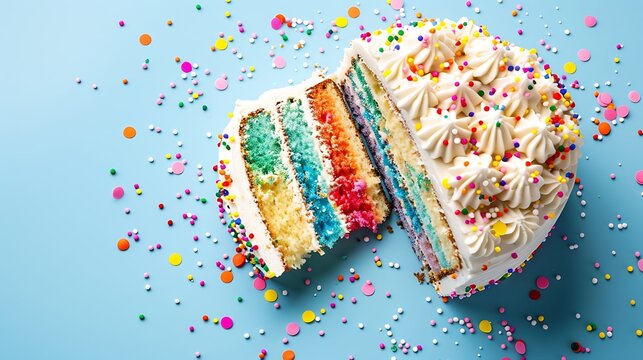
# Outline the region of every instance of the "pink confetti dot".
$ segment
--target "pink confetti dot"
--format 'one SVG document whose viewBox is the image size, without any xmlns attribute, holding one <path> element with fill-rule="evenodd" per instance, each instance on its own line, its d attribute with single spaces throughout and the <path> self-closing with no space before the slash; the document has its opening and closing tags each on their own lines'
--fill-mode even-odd
<svg viewBox="0 0 643 360">
<path fill-rule="evenodd" d="M 619 117 L 626 118 L 629 114 L 629 109 L 627 106 L 623 105 L 622 105 L 617 108 L 617 114 Z"/>
<path fill-rule="evenodd" d="M 287 334 L 291 336 L 295 336 L 300 332 L 300 328 L 298 324 L 293 322 L 287 324 L 286 329 Z"/>
<path fill-rule="evenodd" d="M 173 173 L 177 175 L 179 175 L 183 173 L 185 168 L 184 164 L 180 161 L 177 161 L 173 163 L 171 167 Z"/>
<path fill-rule="evenodd" d="M 592 27 L 596 26 L 597 22 L 597 21 L 596 17 L 590 15 L 585 17 L 584 22 L 586 26 L 591 28 Z"/>
<path fill-rule="evenodd" d="M 643 170 L 640 170 L 635 173 L 635 178 L 636 182 L 640 185 L 643 185 Z M 639 268 L 640 268 L 642 263 L 640 261 L 639 264 Z"/>
<path fill-rule="evenodd" d="M 638 262 L 638 268 L 642 273 L 643 271 L 643 259 L 640 259 Z"/>
<path fill-rule="evenodd" d="M 121 199 L 124 195 L 124 189 L 120 186 L 118 186 L 114 188 L 112 194 L 114 199 Z"/>
<path fill-rule="evenodd" d="M 181 64 L 181 69 L 184 73 L 188 73 L 192 71 L 193 68 L 191 63 L 187 61 L 186 61 Z"/>
<path fill-rule="evenodd" d="M 215 81 L 215 85 L 216 89 L 222 91 L 228 88 L 228 82 L 225 78 L 221 77 L 216 80 Z"/>
<path fill-rule="evenodd" d="M 634 103 L 638 103 L 640 101 L 641 97 L 639 92 L 635 90 L 633 90 L 628 93 L 628 98 L 630 101 Z"/>
<path fill-rule="evenodd" d="M 577 55 L 579 60 L 583 62 L 585 62 L 589 61 L 591 57 L 591 53 L 586 49 L 582 49 L 578 51 Z"/>
<path fill-rule="evenodd" d="M 536 286 L 540 289 L 544 289 L 548 288 L 549 284 L 549 280 L 544 276 L 539 276 L 536 280 Z"/>
<path fill-rule="evenodd" d="M 260 278 L 256 278 L 253 284 L 255 289 L 261 291 L 265 289 L 266 287 L 266 282 L 265 280 Z"/>
<path fill-rule="evenodd" d="M 399 10 L 403 7 L 404 1 L 402 0 L 391 0 L 391 7 L 395 10 Z"/>
<path fill-rule="evenodd" d="M 273 64 L 275 68 L 279 69 L 283 69 L 286 65 L 286 59 L 281 56 L 276 56 L 273 60 Z"/>
<path fill-rule="evenodd" d="M 368 281 L 363 285 L 361 290 L 365 296 L 371 296 L 374 294 L 375 290 L 375 288 L 370 280 L 366 280 Z"/>
<path fill-rule="evenodd" d="M 277 30 L 280 29 L 283 24 L 281 20 L 280 19 L 275 17 L 271 21 L 271 26 L 273 30 Z"/>
<path fill-rule="evenodd" d="M 610 121 L 616 119 L 617 114 L 616 110 L 612 109 L 606 109 L 604 113 L 604 115 L 605 119 Z"/>
<path fill-rule="evenodd" d="M 517 340 L 515 344 L 515 349 L 518 354 L 523 355 L 527 352 L 525 351 L 527 351 L 525 342 L 522 340 Z"/>
<path fill-rule="evenodd" d="M 610 94 L 603 92 L 598 97 L 598 103 L 603 107 L 605 107 L 609 105 L 612 101 L 612 97 Z"/>
<path fill-rule="evenodd" d="M 232 328 L 233 326 L 233 321 L 230 317 L 224 316 L 226 317 L 221 318 L 220 323 L 222 328 L 226 330 L 228 330 Z"/>
</svg>

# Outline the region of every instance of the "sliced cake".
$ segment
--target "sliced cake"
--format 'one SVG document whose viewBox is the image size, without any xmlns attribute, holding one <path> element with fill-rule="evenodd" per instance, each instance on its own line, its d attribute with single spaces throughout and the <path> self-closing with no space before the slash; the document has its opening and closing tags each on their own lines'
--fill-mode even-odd
<svg viewBox="0 0 643 360">
<path fill-rule="evenodd" d="M 337 85 L 331 80 L 318 75 L 300 85 L 266 92 L 256 101 L 238 102 L 233 118 L 220 137 L 220 151 L 218 192 L 221 218 L 228 223 L 228 231 L 238 244 L 237 251 L 244 254 L 262 276 L 272 277 L 281 275 L 286 270 L 300 268 L 311 252 L 323 253 L 323 248 L 330 248 L 339 239 L 360 228 L 368 228 L 374 231 L 388 216 L 389 208 L 377 173 L 373 167 Z"/>
<path fill-rule="evenodd" d="M 495 285 L 520 269 L 542 242 L 560 214 L 572 190 L 582 137 L 579 131 L 578 116 L 571 111 L 575 105 L 560 79 L 535 53 L 489 35 L 488 30 L 465 18 L 458 21 L 426 19 L 406 25 L 396 22 L 386 29 L 365 33 L 351 44 L 335 77 L 342 89 L 392 198 L 396 210 L 413 243 L 424 270 L 417 278 L 431 282 L 440 294 L 453 297 L 467 296 Z"/>
</svg>

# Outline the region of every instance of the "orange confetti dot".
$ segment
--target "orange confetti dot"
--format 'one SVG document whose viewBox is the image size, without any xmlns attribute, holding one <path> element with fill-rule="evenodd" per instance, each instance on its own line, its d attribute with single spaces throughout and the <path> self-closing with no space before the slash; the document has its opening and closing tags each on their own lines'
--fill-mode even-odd
<svg viewBox="0 0 643 360">
<path fill-rule="evenodd" d="M 225 271 L 221 273 L 220 278 L 223 283 L 228 283 L 232 282 L 234 277 L 232 272 L 230 271 Z"/>
<path fill-rule="evenodd" d="M 611 125 L 607 122 L 601 122 L 598 126 L 598 130 L 600 134 L 605 136 L 611 133 Z"/>
<path fill-rule="evenodd" d="M 152 41 L 152 37 L 148 34 L 142 34 L 139 38 L 139 43 L 140 41 L 141 45 L 146 46 L 150 45 Z"/>
<path fill-rule="evenodd" d="M 278 18 L 282 23 L 286 23 L 286 19 L 284 15 L 282 14 L 278 14 L 274 16 L 276 17 L 274 18 Z"/>
<path fill-rule="evenodd" d="M 245 263 L 246 259 L 244 255 L 239 253 L 235 255 L 234 255 L 232 260 L 235 267 L 242 267 Z"/>
<path fill-rule="evenodd" d="M 125 251 L 129 249 L 130 245 L 129 241 L 127 239 L 121 238 L 123 239 L 118 240 L 117 245 L 117 246 L 120 251 Z"/>
<path fill-rule="evenodd" d="M 295 352 L 289 349 L 282 352 L 282 360 L 294 360 L 295 358 Z"/>
<path fill-rule="evenodd" d="M 356 18 L 360 16 L 361 12 L 359 8 L 355 6 L 353 6 L 348 9 L 348 16 L 352 18 Z"/>
<path fill-rule="evenodd" d="M 136 135 L 136 130 L 134 127 L 128 126 L 123 129 L 123 136 L 128 139 L 131 139 L 135 137 Z"/>
<path fill-rule="evenodd" d="M 171 20 L 167 20 L 167 24 L 168 26 L 172 26 L 173 25 L 173 21 Z"/>
<path fill-rule="evenodd" d="M 128 79 L 126 78 L 125 77 L 122 81 L 123 84 L 126 85 L 128 84 Z"/>
</svg>

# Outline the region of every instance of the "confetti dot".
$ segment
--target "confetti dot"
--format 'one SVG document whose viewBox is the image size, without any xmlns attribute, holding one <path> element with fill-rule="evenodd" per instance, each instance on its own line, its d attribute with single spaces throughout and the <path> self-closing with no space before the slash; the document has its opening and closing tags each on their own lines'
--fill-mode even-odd
<svg viewBox="0 0 643 360">
<path fill-rule="evenodd" d="M 265 289 L 266 287 L 266 282 L 265 280 L 260 278 L 256 278 L 253 283 L 254 288 L 257 290 L 261 291 Z"/>
<path fill-rule="evenodd" d="M 634 103 L 638 103 L 640 101 L 641 97 L 639 92 L 635 90 L 633 90 L 628 93 L 628 98 L 630 101 Z"/>
<path fill-rule="evenodd" d="M 124 189 L 120 186 L 118 186 L 113 189 L 112 195 L 114 199 L 121 199 L 124 195 Z"/>
<path fill-rule="evenodd" d="M 607 107 L 612 101 L 612 97 L 609 93 L 603 92 L 604 93 L 600 93 L 597 99 L 598 103 L 603 107 Z"/>
<path fill-rule="evenodd" d="M 362 291 L 365 296 L 371 296 L 374 294 L 375 290 L 375 288 L 369 280 L 362 286 Z"/>
<path fill-rule="evenodd" d="M 216 80 L 215 81 L 215 85 L 216 89 L 222 91 L 228 88 L 228 82 L 225 78 L 221 77 Z"/>
<path fill-rule="evenodd" d="M 590 28 L 596 26 L 597 22 L 597 21 L 596 17 L 589 15 L 591 16 L 586 16 L 584 20 L 585 25 Z"/>
<path fill-rule="evenodd" d="M 337 17 L 335 20 L 336 25 L 341 28 L 345 28 L 348 24 L 348 19 L 345 17 Z"/>
<path fill-rule="evenodd" d="M 515 344 L 515 350 L 518 354 L 523 355 L 527 352 L 525 351 L 527 351 L 525 342 L 522 340 L 517 340 Z"/>
<path fill-rule="evenodd" d="M 215 48 L 218 50 L 225 50 L 228 46 L 228 41 L 223 38 L 220 38 L 216 40 L 215 44 Z"/>
<path fill-rule="evenodd" d="M 291 336 L 295 336 L 300 332 L 300 328 L 298 324 L 293 322 L 287 324 L 286 329 L 287 334 Z"/>
<path fill-rule="evenodd" d="M 173 253 L 169 256 L 168 260 L 171 266 L 179 266 L 182 262 L 182 257 L 180 254 L 176 253 Z"/>
<path fill-rule="evenodd" d="M 276 17 L 271 20 L 271 27 L 273 30 L 277 30 L 280 29 L 283 24 L 282 20 L 280 18 Z"/>
<path fill-rule="evenodd" d="M 284 350 L 282 353 L 282 360 L 294 360 L 295 358 L 295 352 L 292 350 L 287 349 L 289 350 Z"/>
<path fill-rule="evenodd" d="M 575 63 L 571 62 L 568 62 L 564 64 L 563 68 L 568 74 L 572 74 L 576 72 L 576 67 Z"/>
<path fill-rule="evenodd" d="M 143 34 L 139 36 L 139 41 L 141 45 L 146 46 L 150 45 L 152 41 L 152 37 L 148 34 Z"/>
<path fill-rule="evenodd" d="M 173 163 L 171 167 L 172 171 L 173 174 L 180 175 L 184 172 L 185 166 L 182 161 L 177 161 Z"/>
<path fill-rule="evenodd" d="M 539 289 L 543 290 L 548 288 L 549 286 L 549 280 L 544 276 L 539 276 L 536 280 L 536 285 Z"/>
<path fill-rule="evenodd" d="M 540 291 L 534 289 L 529 292 L 529 298 L 533 300 L 537 300 L 540 299 L 541 295 Z"/>
<path fill-rule="evenodd" d="M 181 69 L 184 73 L 188 73 L 192 71 L 193 68 L 191 63 L 186 61 L 181 64 Z"/>
<path fill-rule="evenodd" d="M 395 10 L 399 10 L 403 7 L 404 1 L 402 0 L 391 0 L 391 7 Z"/>
<path fill-rule="evenodd" d="M 316 316 L 314 312 L 310 310 L 307 310 L 302 313 L 302 320 L 306 323 L 310 323 L 314 321 Z"/>
<path fill-rule="evenodd" d="M 635 173 L 635 178 L 636 182 L 640 185 L 643 185 L 643 170 L 640 170 Z M 640 260 L 639 262 L 639 268 L 642 272 L 641 265 L 643 264 Z"/>
<path fill-rule="evenodd" d="M 591 57 L 591 53 L 586 49 L 582 49 L 578 51 L 577 55 L 579 60 L 583 62 L 585 62 L 589 61 Z"/>
<path fill-rule="evenodd" d="M 618 117 L 626 118 L 629 114 L 629 109 L 627 106 L 623 105 L 622 105 L 617 108 L 617 113 Z"/>
<path fill-rule="evenodd" d="M 359 8 L 355 6 L 353 6 L 348 9 L 348 16 L 352 18 L 356 18 L 360 16 L 361 12 Z"/>
<path fill-rule="evenodd" d="M 497 221 L 492 227 L 492 229 L 497 237 L 504 235 L 505 235 L 508 229 L 506 224 L 505 223 L 501 221 Z"/>
<path fill-rule="evenodd" d="M 128 139 L 131 139 L 135 137 L 137 132 L 135 128 L 130 126 L 128 126 L 123 129 L 123 136 Z"/>
<path fill-rule="evenodd" d="M 221 281 L 224 283 L 228 283 L 232 282 L 234 277 L 232 272 L 230 271 L 223 271 L 220 276 Z"/>
<path fill-rule="evenodd" d="M 234 324 L 232 319 L 230 317 L 226 316 L 225 316 L 220 319 L 220 324 L 223 329 L 228 330 L 232 328 Z"/>
<path fill-rule="evenodd" d="M 264 294 L 264 299 L 269 302 L 274 302 L 278 299 L 278 295 L 276 291 L 272 289 L 268 289 Z"/>
<path fill-rule="evenodd" d="M 130 245 L 129 241 L 126 239 L 122 238 L 117 242 L 117 246 L 120 251 L 126 251 L 129 249 Z"/>
<path fill-rule="evenodd" d="M 610 121 L 616 119 L 617 115 L 617 111 L 613 109 L 606 109 L 604 113 L 604 115 L 605 119 Z"/>
<path fill-rule="evenodd" d="M 283 69 L 286 65 L 286 61 L 284 57 L 280 56 L 276 56 L 273 61 L 273 64 L 275 68 L 279 69 Z"/>
<path fill-rule="evenodd" d="M 240 253 L 234 255 L 232 261 L 233 261 L 233 265 L 238 268 L 242 267 L 245 263 L 246 259 L 244 255 Z"/>
<path fill-rule="evenodd" d="M 492 330 L 492 325 L 490 321 L 486 320 L 482 320 L 479 324 L 479 330 L 484 333 L 489 334 Z"/>
</svg>

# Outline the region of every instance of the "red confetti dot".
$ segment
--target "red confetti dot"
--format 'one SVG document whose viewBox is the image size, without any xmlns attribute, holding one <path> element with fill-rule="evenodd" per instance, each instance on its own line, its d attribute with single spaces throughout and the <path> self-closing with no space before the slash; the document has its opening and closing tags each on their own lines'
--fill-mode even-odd
<svg viewBox="0 0 643 360">
<path fill-rule="evenodd" d="M 529 292 L 529 298 L 533 300 L 537 300 L 540 299 L 541 295 L 540 291 L 534 289 Z"/>
</svg>

